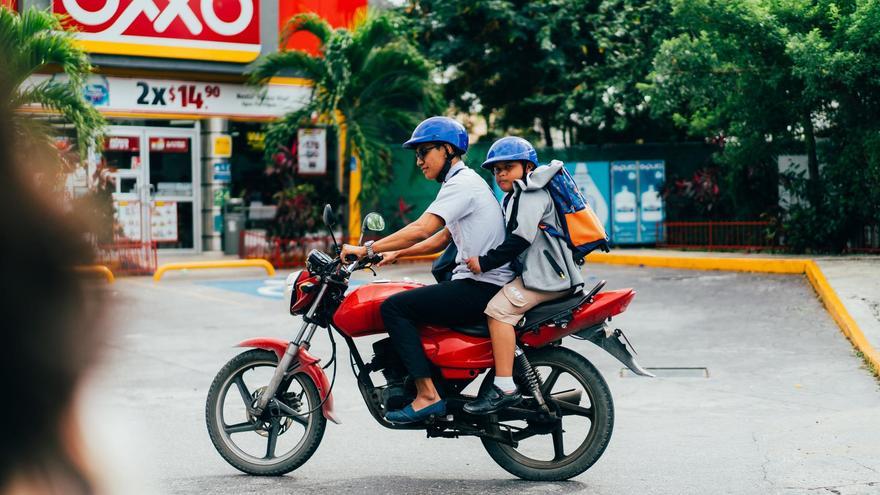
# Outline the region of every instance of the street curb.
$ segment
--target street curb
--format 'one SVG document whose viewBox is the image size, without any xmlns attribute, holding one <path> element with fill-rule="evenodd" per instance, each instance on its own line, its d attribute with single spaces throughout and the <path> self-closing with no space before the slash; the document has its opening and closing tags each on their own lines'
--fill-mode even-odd
<svg viewBox="0 0 880 495">
<path fill-rule="evenodd" d="M 586 258 L 593 263 L 684 269 L 730 271 L 761 273 L 805 275 L 824 306 L 845 336 L 873 367 L 874 374 L 880 377 L 880 354 L 873 348 L 832 287 L 816 262 L 811 259 L 769 259 L 729 258 L 696 258 L 673 256 L 648 256 L 593 253 Z"/>
</svg>

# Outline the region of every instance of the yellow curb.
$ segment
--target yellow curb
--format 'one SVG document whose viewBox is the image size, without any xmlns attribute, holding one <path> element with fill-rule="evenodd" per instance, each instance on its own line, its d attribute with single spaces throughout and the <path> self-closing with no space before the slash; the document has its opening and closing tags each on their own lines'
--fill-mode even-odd
<svg viewBox="0 0 880 495">
<path fill-rule="evenodd" d="M 858 325 L 848 312 L 836 293 L 830 285 L 820 268 L 814 261 L 810 260 L 806 266 L 806 275 L 830 314 L 837 323 L 843 333 L 874 367 L 874 371 L 880 376 L 880 355 L 870 344 Z"/>
<path fill-rule="evenodd" d="M 74 270 L 81 273 L 92 273 L 102 275 L 106 279 L 108 283 L 115 283 L 115 278 L 111 270 L 107 267 L 103 265 L 87 265 L 85 266 L 75 266 Z"/>
<path fill-rule="evenodd" d="M 714 270 L 765 273 L 792 274 L 805 274 L 805 260 L 795 259 L 777 259 L 723 258 L 700 258 L 657 256 L 623 255 L 599 253 L 592 253 L 587 257 L 587 261 L 597 263 L 621 265 L 633 265 L 653 267 L 702 270 Z"/>
<path fill-rule="evenodd" d="M 782 274 L 804 274 L 843 334 L 849 339 L 855 348 L 863 354 L 865 359 L 873 365 L 875 374 L 880 375 L 880 354 L 871 345 L 858 325 L 849 313 L 829 283 L 816 262 L 810 259 L 793 259 L 771 258 L 756 259 L 742 258 L 694 258 L 673 256 L 647 256 L 594 253 L 588 256 L 587 260 L 595 263 L 683 269 L 729 271 Z"/>
<path fill-rule="evenodd" d="M 269 276 L 275 276 L 275 269 L 268 261 L 261 259 L 247 259 L 245 260 L 213 261 L 193 262 L 168 263 L 160 266 L 155 273 L 153 279 L 157 282 L 160 280 L 166 271 L 176 270 L 195 269 L 235 268 L 252 267 L 257 267 L 264 268 Z"/>
</svg>

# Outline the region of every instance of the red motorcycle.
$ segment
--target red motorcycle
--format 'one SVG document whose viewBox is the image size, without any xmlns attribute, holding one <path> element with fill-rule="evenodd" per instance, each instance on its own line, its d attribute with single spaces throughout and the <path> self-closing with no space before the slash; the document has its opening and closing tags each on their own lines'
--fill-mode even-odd
<svg viewBox="0 0 880 495">
<path fill-rule="evenodd" d="M 308 256 L 305 270 L 291 274 L 287 280 L 291 315 L 302 315 L 304 322 L 293 341 L 260 337 L 239 343 L 239 347 L 253 348 L 232 358 L 217 374 L 207 396 L 206 421 L 211 440 L 221 456 L 235 468 L 253 475 L 282 475 L 304 464 L 319 446 L 328 420 L 340 423 L 333 410 L 332 390 L 337 366 L 335 331 L 348 345 L 351 365 L 367 409 L 379 424 L 390 429 L 426 430 L 428 437 L 457 438 L 463 436 L 478 436 L 492 459 L 511 474 L 527 480 L 558 481 L 580 475 L 599 459 L 609 442 L 614 422 L 613 400 L 604 378 L 588 359 L 562 345 L 564 337 L 587 340 L 604 349 L 638 375 L 653 376 L 636 363 L 621 330 L 610 330 L 606 322 L 626 309 L 636 293 L 631 289 L 601 292 L 604 280 L 588 291 L 541 305 L 528 312 L 517 328 L 517 345 L 514 378 L 525 398 L 520 404 L 486 416 L 468 415 L 461 407 L 475 397 L 463 394 L 465 388 L 484 373 L 480 390 L 493 385 L 493 353 L 486 324 L 448 328 L 423 324 L 421 334 L 424 351 L 435 368 L 434 382 L 447 404 L 447 414 L 414 424 L 397 425 L 384 420 L 385 411 L 402 408 L 415 397 L 415 386 L 387 337 L 374 343 L 372 360 L 365 362 L 353 339 L 386 333 L 379 309 L 382 302 L 395 293 L 423 286 L 415 282 L 374 282 L 347 292 L 352 272 L 373 267 L 382 257 L 366 258 L 349 263 L 314 249 Z M 328 329 L 333 356 L 323 367 L 309 352 L 310 343 L 318 328 Z M 364 221 L 365 230 L 383 231 L 383 218 L 372 212 Z M 331 228 L 336 221 L 328 204 L 324 211 L 324 222 Z M 325 370 L 333 363 L 333 378 L 328 380 Z"/>
</svg>

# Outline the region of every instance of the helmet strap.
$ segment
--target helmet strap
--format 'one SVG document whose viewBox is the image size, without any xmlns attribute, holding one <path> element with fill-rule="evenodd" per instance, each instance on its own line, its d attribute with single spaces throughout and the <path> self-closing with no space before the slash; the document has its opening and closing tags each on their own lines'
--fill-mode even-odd
<svg viewBox="0 0 880 495">
<path fill-rule="evenodd" d="M 450 153 L 444 146 L 444 151 L 446 156 L 443 168 L 441 170 L 436 179 L 437 182 L 442 184 L 445 180 L 448 173 L 451 167 L 454 155 Z"/>
</svg>

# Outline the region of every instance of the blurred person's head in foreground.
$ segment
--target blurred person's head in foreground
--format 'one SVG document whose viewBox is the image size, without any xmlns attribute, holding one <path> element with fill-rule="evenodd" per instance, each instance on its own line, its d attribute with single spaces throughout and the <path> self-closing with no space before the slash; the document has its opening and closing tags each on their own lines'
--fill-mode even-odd
<svg viewBox="0 0 880 495">
<path fill-rule="evenodd" d="M 19 148 L 6 102 L 0 102 L 0 237 L 0 324 L 4 338 L 0 347 L 0 375 L 3 379 L 3 406 L 0 411 L 0 494 L 34 493 L 84 494 L 96 492 L 89 464 L 84 458 L 76 408 L 77 396 L 84 378 L 97 359 L 101 340 L 99 319 L 100 295 L 96 285 L 73 271 L 75 265 L 90 264 L 90 250 L 70 218 L 63 217 L 51 190 L 42 190 L 34 172 L 40 164 L 28 164 L 35 155 Z"/>
</svg>

